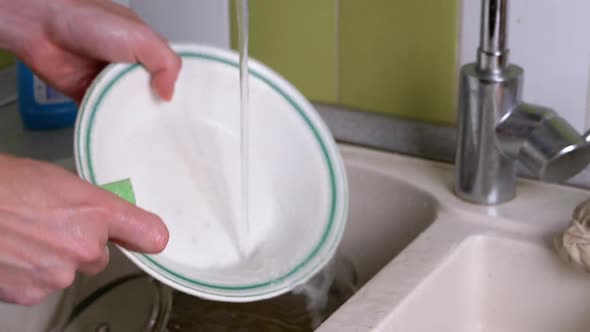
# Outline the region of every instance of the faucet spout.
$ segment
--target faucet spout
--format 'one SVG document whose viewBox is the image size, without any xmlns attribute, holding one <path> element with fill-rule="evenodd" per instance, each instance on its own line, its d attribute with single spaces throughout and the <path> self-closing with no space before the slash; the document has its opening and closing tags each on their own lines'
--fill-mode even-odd
<svg viewBox="0 0 590 332">
<path fill-rule="evenodd" d="M 480 34 L 480 44 L 478 50 L 477 66 L 479 71 L 493 73 L 498 72 L 506 68 L 508 61 L 507 34 L 507 0 L 483 0 L 482 4 Z"/>
</svg>

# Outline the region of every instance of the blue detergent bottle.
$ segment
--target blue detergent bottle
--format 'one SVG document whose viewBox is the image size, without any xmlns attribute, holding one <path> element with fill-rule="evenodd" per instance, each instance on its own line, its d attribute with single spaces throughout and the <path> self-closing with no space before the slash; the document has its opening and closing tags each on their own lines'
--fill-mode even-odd
<svg viewBox="0 0 590 332">
<path fill-rule="evenodd" d="M 21 61 L 17 61 L 18 108 L 25 128 L 31 130 L 46 130 L 73 127 L 76 119 L 78 108 L 75 102 L 49 86 L 40 79 Z"/>
</svg>

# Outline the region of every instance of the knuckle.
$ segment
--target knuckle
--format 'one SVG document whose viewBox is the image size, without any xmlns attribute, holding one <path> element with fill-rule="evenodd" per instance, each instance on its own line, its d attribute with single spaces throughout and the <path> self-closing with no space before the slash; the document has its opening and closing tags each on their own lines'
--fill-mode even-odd
<svg viewBox="0 0 590 332">
<path fill-rule="evenodd" d="M 137 33 L 136 35 L 136 39 L 134 40 L 136 48 L 143 51 L 149 51 L 153 46 L 153 42 L 154 32 L 146 25 L 142 22 L 138 22 L 136 29 Z"/>
<path fill-rule="evenodd" d="M 92 231 L 96 231 L 96 227 L 100 226 L 102 224 L 106 224 L 106 221 L 111 220 L 114 212 L 112 208 L 110 209 L 104 206 L 107 204 L 96 204 L 96 202 L 100 202 L 104 201 L 104 193 L 98 192 L 88 198 L 93 200 L 94 198 L 95 202 L 85 202 L 81 209 L 83 217 L 85 221 L 85 227 L 93 228 Z"/>
<path fill-rule="evenodd" d="M 95 262 L 100 260 L 102 256 L 104 251 L 103 246 L 97 243 L 91 244 L 86 244 L 81 247 L 76 253 L 77 260 L 81 263 L 90 263 Z"/>
<path fill-rule="evenodd" d="M 84 274 L 88 276 L 94 276 L 100 273 L 105 270 L 105 269 L 108 265 L 109 260 L 108 255 L 104 255 L 102 259 L 99 261 L 94 262 L 80 267 L 80 271 Z"/>
<path fill-rule="evenodd" d="M 23 305 L 20 300 L 20 297 L 18 292 L 14 287 L 10 287 L 7 285 L 3 285 L 1 286 L 0 287 L 0 300 L 3 302 Z"/>
<path fill-rule="evenodd" d="M 180 71 L 182 67 L 182 61 L 180 57 L 176 55 L 172 57 L 170 61 L 170 68 L 174 71 Z"/>
<path fill-rule="evenodd" d="M 51 284 L 56 290 L 63 289 L 70 287 L 73 283 L 75 279 L 75 271 L 68 269 L 58 269 L 53 271 L 52 276 Z"/>
<path fill-rule="evenodd" d="M 63 264 L 47 266 L 40 266 L 35 269 L 34 274 L 35 275 L 34 279 L 37 284 L 45 287 L 51 290 L 59 290 L 67 288 L 71 286 L 75 279 L 76 273 L 75 269 L 68 263 Z"/>
<path fill-rule="evenodd" d="M 92 277 L 97 275 L 104 271 L 107 265 L 102 263 L 95 263 L 97 264 L 88 265 L 80 269 L 81 273 L 85 275 L 85 276 Z"/>
<path fill-rule="evenodd" d="M 69 233 L 68 241 L 64 243 L 63 247 L 68 254 L 68 257 L 75 265 L 92 263 L 101 259 L 103 255 L 108 237 L 107 219 L 113 214 L 104 209 L 93 206 L 83 206 L 78 210 L 77 221 Z"/>
<path fill-rule="evenodd" d="M 31 307 L 41 304 L 49 294 L 49 293 L 38 288 L 34 287 L 30 287 L 23 290 L 20 294 L 16 296 L 14 303 L 19 305 Z"/>
<path fill-rule="evenodd" d="M 51 289 L 48 289 L 47 285 L 43 282 L 30 275 L 14 275 L 18 279 L 8 280 L 3 280 L 8 282 L 0 285 L 0 301 L 28 307 L 36 306 L 42 303 L 47 297 L 51 293 Z"/>
<path fill-rule="evenodd" d="M 56 51 L 55 45 L 54 45 L 46 38 L 41 34 L 34 34 L 22 41 L 21 48 L 22 58 L 26 61 L 34 68 L 40 67 L 47 58 L 52 58 Z"/>
</svg>

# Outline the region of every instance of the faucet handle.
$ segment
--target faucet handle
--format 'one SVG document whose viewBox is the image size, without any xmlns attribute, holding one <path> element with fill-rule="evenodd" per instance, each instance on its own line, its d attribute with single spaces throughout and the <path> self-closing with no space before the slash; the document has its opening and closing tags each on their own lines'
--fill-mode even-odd
<svg viewBox="0 0 590 332">
<path fill-rule="evenodd" d="M 582 135 L 554 111 L 548 108 L 527 104 L 520 104 L 514 110 L 504 117 L 496 129 L 500 144 L 505 152 L 519 160 L 525 167 L 542 180 L 557 182 L 567 180 L 582 171 L 590 162 L 590 132 Z"/>
<path fill-rule="evenodd" d="M 544 154 L 545 158 L 541 158 L 543 162 L 539 170 L 539 177 L 544 180 L 556 182 L 564 181 L 576 175 L 584 169 L 590 162 L 590 146 L 585 137 L 581 135 L 561 117 L 554 117 L 544 121 L 537 130 L 533 132 L 526 145 L 524 150 L 529 158 L 528 163 L 532 161 L 530 157 L 534 155 Z"/>
</svg>

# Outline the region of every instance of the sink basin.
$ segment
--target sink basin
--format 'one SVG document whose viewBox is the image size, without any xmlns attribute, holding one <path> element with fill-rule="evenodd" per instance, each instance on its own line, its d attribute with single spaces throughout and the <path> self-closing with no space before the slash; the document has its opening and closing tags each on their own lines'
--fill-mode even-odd
<svg viewBox="0 0 590 332">
<path fill-rule="evenodd" d="M 421 190 L 397 178 L 387 174 L 372 170 L 365 164 L 345 154 L 345 161 L 350 189 L 349 216 L 347 227 L 338 253 L 351 261 L 357 272 L 359 286 L 364 284 L 408 245 L 436 219 L 437 213 L 437 204 L 433 197 Z"/>
<path fill-rule="evenodd" d="M 424 201 L 424 214 L 434 216 L 433 223 L 414 234 L 410 243 L 400 241 L 405 247 L 389 262 L 343 305 L 319 327 L 319 332 L 375 332 L 398 331 L 506 332 L 587 331 L 590 327 L 590 275 L 578 271 L 560 260 L 551 245 L 551 240 L 566 228 L 575 206 L 590 196 L 590 191 L 527 180 L 519 180 L 518 195 L 513 201 L 497 206 L 483 206 L 470 204 L 457 198 L 452 189 L 454 176 L 453 166 L 353 147 L 344 147 L 345 155 L 371 169 L 371 174 L 395 179 L 401 183 L 407 182 L 411 191 L 403 189 L 393 192 L 387 202 L 409 199 L 404 204 L 399 201 L 388 209 L 385 203 L 379 209 L 390 215 L 379 219 L 406 225 L 405 218 L 398 220 L 400 206 L 409 207 L 413 218 L 421 215 L 414 210 Z M 371 250 L 372 244 L 366 243 L 367 248 L 359 247 L 359 255 Z M 357 235 L 365 230 L 353 230 L 354 222 L 351 231 Z M 371 187 L 367 178 L 359 181 Z M 380 229 L 390 229 L 386 225 L 379 225 Z M 427 193 L 418 197 L 417 192 Z"/>
<path fill-rule="evenodd" d="M 488 332 L 518 331 L 525 332 L 552 332 L 556 331 L 585 332 L 590 328 L 590 275 L 573 269 L 561 261 L 550 247 L 504 237 L 484 236 L 474 236 L 464 241 L 452 255 L 437 269 L 397 308 L 386 326 L 393 331 Z"/>
<path fill-rule="evenodd" d="M 378 170 L 355 154 L 343 153 L 349 184 L 349 221 L 337 254 L 349 262 L 355 271 L 356 286 L 360 288 L 394 258 L 418 236 L 433 223 L 437 216 L 437 201 L 425 191 L 400 178 Z M 78 281 L 76 292 L 78 302 L 101 286 L 123 275 L 136 272 L 134 266 L 116 250 L 112 250 L 111 261 L 106 271 L 99 275 L 91 278 L 84 278 Z M 68 166 L 68 161 L 61 164 Z"/>
<path fill-rule="evenodd" d="M 553 252 L 549 240 L 565 228 L 576 205 L 590 196 L 589 191 L 530 181 L 520 181 L 518 197 L 509 203 L 491 207 L 473 205 L 457 199 L 452 190 L 453 168 L 449 165 L 351 146 L 341 145 L 350 188 L 349 222 L 338 253 L 354 266 L 359 290 L 316 330 L 322 332 L 449 331 L 502 332 L 587 331 L 590 324 L 590 276 L 575 270 L 564 263 Z M 136 271 L 135 267 L 114 249 L 109 268 L 97 277 L 81 279 L 77 284 L 77 301 L 114 278 Z"/>
</svg>

